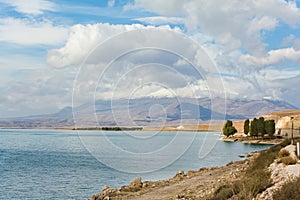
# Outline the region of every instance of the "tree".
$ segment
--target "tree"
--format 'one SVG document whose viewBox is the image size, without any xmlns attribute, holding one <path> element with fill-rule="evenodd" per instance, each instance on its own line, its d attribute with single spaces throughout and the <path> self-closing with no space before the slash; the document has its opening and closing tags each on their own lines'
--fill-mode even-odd
<svg viewBox="0 0 300 200">
<path fill-rule="evenodd" d="M 238 132 L 237 131 L 237 130 L 233 125 L 232 121 L 228 120 L 227 120 L 223 127 L 223 134 L 227 137 L 231 136 L 229 135 L 233 135 Z"/>
<path fill-rule="evenodd" d="M 258 132 L 257 121 L 259 121 L 255 118 L 251 121 L 250 130 L 250 135 L 253 137 L 257 137 L 258 136 Z"/>
<path fill-rule="evenodd" d="M 263 139 L 263 135 L 264 136 L 266 132 L 265 131 L 265 122 L 263 117 L 260 117 L 257 121 L 257 131 L 258 135 L 262 137 Z"/>
<path fill-rule="evenodd" d="M 266 135 L 267 133 L 269 137 L 272 138 L 274 136 L 275 130 L 275 121 L 273 120 L 266 120 L 265 123 L 265 129 Z"/>
<path fill-rule="evenodd" d="M 244 134 L 246 134 L 246 136 L 249 132 L 249 127 L 250 129 L 249 124 L 249 119 L 247 119 L 246 121 L 245 119 L 244 126 Z"/>
</svg>

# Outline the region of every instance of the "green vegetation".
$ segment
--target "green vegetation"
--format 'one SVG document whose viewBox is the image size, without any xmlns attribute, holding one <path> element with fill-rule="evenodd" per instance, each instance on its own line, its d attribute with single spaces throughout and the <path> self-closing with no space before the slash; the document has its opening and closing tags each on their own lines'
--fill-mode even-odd
<svg viewBox="0 0 300 200">
<path fill-rule="evenodd" d="M 246 136 L 249 132 L 250 126 L 250 122 L 248 118 L 246 121 L 245 119 L 244 126 L 244 134 L 246 134 Z"/>
<path fill-rule="evenodd" d="M 233 125 L 232 121 L 228 120 L 227 121 L 224 125 L 223 130 L 223 134 L 227 137 L 231 136 L 229 135 L 234 135 L 237 131 L 237 130 Z"/>
<path fill-rule="evenodd" d="M 285 141 L 266 150 L 262 151 L 249 167 L 244 175 L 241 180 L 235 182 L 230 185 L 225 185 L 220 187 L 215 193 L 211 200 L 224 200 L 229 198 L 235 195 L 236 199 L 252 199 L 256 197 L 256 195 L 260 193 L 266 189 L 270 186 L 272 182 L 271 178 L 271 173 L 267 169 L 270 164 L 274 161 L 278 154 L 281 148 L 287 146 L 290 142 L 290 140 L 285 140 Z"/>
<path fill-rule="evenodd" d="M 300 186 L 300 177 L 296 178 L 298 179 L 292 180 L 283 185 L 284 186 L 280 189 L 282 190 L 278 190 L 273 194 L 273 198 L 277 200 L 299 200 L 300 198 L 300 194 L 299 190 Z"/>
<path fill-rule="evenodd" d="M 267 133 L 269 137 L 272 138 L 274 136 L 275 132 L 275 121 L 273 120 L 266 120 L 265 123 L 265 129 L 266 135 Z"/>
<path fill-rule="evenodd" d="M 258 137 L 259 136 L 263 138 L 265 134 L 269 134 L 267 135 L 271 138 L 273 138 L 275 131 L 275 121 L 273 120 L 267 120 L 265 121 L 263 117 L 261 117 L 258 119 L 254 118 L 252 122 L 251 120 L 250 132 L 250 136 L 254 137 Z"/>
<path fill-rule="evenodd" d="M 141 127 L 87 127 L 85 128 L 74 128 L 71 130 L 96 130 L 111 131 L 139 131 L 144 129 Z"/>
<path fill-rule="evenodd" d="M 257 120 L 255 117 L 251 122 L 250 129 L 250 136 L 255 137 L 259 136 L 258 135 Z"/>
</svg>

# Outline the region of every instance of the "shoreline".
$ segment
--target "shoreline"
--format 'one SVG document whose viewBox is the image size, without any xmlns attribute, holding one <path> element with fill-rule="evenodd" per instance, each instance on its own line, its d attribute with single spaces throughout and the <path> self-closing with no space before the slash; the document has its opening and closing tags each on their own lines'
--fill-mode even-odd
<svg viewBox="0 0 300 200">
<path fill-rule="evenodd" d="M 142 181 L 140 177 L 135 179 L 128 185 L 123 186 L 120 188 L 111 188 L 108 186 L 104 186 L 101 192 L 92 196 L 89 200 L 107 200 L 105 199 L 118 200 L 124 199 L 133 200 L 145 200 L 149 199 L 153 200 L 168 199 L 209 199 L 216 191 L 219 188 L 223 185 L 230 184 L 241 179 L 252 162 L 259 155 L 260 151 L 247 154 L 246 159 L 237 161 L 230 162 L 225 165 L 221 166 L 206 168 L 201 168 L 198 170 L 190 170 L 186 172 L 179 170 L 174 177 L 168 179 L 155 181 Z M 225 170 L 228 173 L 224 173 Z"/>
<path fill-rule="evenodd" d="M 220 166 L 207 168 L 201 168 L 198 170 L 190 170 L 186 172 L 179 170 L 174 177 L 168 179 L 156 181 L 143 181 L 139 178 L 134 179 L 130 184 L 117 188 L 111 188 L 108 186 L 104 186 L 101 192 L 92 196 L 89 200 L 140 200 L 181 199 L 190 200 L 199 199 L 203 200 L 222 199 L 238 199 L 248 197 L 252 199 L 259 200 L 272 199 L 273 195 L 277 195 L 283 185 L 289 183 L 291 177 L 295 178 L 300 177 L 300 165 L 298 160 L 294 151 L 296 147 L 288 144 L 291 142 L 287 140 L 279 144 L 259 151 L 248 153 L 244 160 L 230 162 L 224 166 Z M 287 150 L 296 161 L 294 164 L 284 164 L 278 161 L 283 157 L 278 157 L 281 150 Z M 298 191 L 298 187 L 294 185 L 294 192 Z M 259 181 L 263 182 L 255 186 Z M 269 164 L 264 166 L 265 162 Z M 283 193 L 280 195 L 286 197 Z M 258 188 L 257 191 L 252 189 Z M 289 174 L 287 178 L 286 174 Z"/>
<path fill-rule="evenodd" d="M 283 199 L 289 199 L 299 193 L 297 182 L 290 182 L 300 178 L 300 166 L 299 159 L 295 153 L 296 146 L 290 144 L 291 140 L 286 140 L 277 145 L 258 151 L 247 154 L 246 159 L 239 161 L 230 162 L 224 166 L 213 167 L 209 168 L 201 168 L 197 171 L 192 170 L 185 172 L 181 170 L 177 172 L 175 176 L 168 179 L 156 181 L 143 181 L 139 178 L 134 179 L 131 183 L 120 188 L 111 188 L 107 186 L 103 187 L 101 192 L 92 196 L 90 200 L 120 200 L 124 199 L 131 200 L 142 200 L 179 199 L 190 200 L 199 199 L 203 200 L 224 199 L 250 199 L 260 200 L 273 199 L 274 196 L 279 196 Z M 290 194 L 281 193 L 283 186 L 288 187 L 292 184 L 293 188 Z M 284 151 L 288 151 L 289 155 L 282 156 Z M 294 162 L 286 161 L 289 156 Z"/>
<path fill-rule="evenodd" d="M 284 138 L 280 138 L 268 139 L 270 138 L 260 139 L 252 138 L 240 136 L 235 136 L 231 137 L 225 137 L 218 139 L 225 142 L 238 142 L 252 144 L 259 144 L 274 145 L 279 144 L 285 140 Z"/>
</svg>

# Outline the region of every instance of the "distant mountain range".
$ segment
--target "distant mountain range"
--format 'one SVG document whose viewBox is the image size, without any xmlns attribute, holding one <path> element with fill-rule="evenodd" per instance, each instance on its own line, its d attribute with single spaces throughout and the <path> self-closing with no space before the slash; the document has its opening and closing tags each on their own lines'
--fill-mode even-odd
<svg viewBox="0 0 300 200">
<path fill-rule="evenodd" d="M 276 111 L 289 110 L 295 110 L 299 108 L 282 101 L 265 100 L 237 100 L 216 98 L 212 101 L 208 98 L 193 99 L 187 98 L 140 98 L 142 99 L 123 100 L 107 101 L 103 100 L 99 100 L 92 104 L 84 104 L 73 109 L 69 107 L 64 108 L 58 113 L 42 115 L 14 118 L 4 118 L 0 119 L 0 127 L 19 128 L 50 128 L 73 127 L 88 127 L 111 126 L 147 126 L 160 127 L 169 124 L 187 124 L 206 123 L 210 120 L 217 121 L 228 119 L 236 120 L 256 117 Z M 72 117 L 74 113 L 75 118 Z"/>
</svg>

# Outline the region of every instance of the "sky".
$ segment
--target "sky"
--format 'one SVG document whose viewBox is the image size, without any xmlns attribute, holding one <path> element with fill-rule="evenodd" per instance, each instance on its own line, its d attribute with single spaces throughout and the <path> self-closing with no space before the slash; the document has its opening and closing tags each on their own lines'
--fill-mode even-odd
<svg viewBox="0 0 300 200">
<path fill-rule="evenodd" d="M 54 113 L 67 106 L 71 106 L 75 95 L 78 105 L 94 99 L 157 97 L 171 96 L 194 97 L 221 96 L 225 94 L 227 99 L 261 99 L 282 100 L 300 108 L 300 95 L 298 87 L 300 83 L 300 1 L 274 0 L 209 0 L 101 0 L 73 1 L 61 0 L 0 0 L 0 118 L 50 113 Z M 206 55 L 212 63 L 204 61 Z"/>
</svg>

